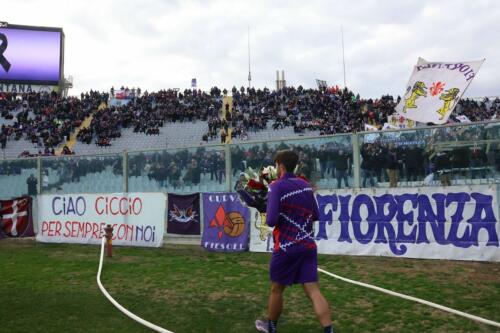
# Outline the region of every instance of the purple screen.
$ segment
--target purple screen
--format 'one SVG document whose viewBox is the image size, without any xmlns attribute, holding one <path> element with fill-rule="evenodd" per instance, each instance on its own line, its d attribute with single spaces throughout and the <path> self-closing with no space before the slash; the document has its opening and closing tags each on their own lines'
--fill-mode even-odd
<svg viewBox="0 0 500 333">
<path fill-rule="evenodd" d="M 14 81 L 18 80 L 37 81 L 59 81 L 60 75 L 61 32 L 51 31 L 42 31 L 6 28 L 0 28 L 0 34 L 3 34 L 7 41 L 7 48 L 0 39 L 0 80 L 5 80 Z M 6 71 L 7 66 L 5 60 L 10 64 L 10 68 Z"/>
</svg>

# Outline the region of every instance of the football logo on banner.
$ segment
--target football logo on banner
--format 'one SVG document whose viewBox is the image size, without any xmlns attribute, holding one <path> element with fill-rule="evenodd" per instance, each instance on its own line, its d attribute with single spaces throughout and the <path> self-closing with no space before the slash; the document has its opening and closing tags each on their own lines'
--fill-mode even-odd
<svg viewBox="0 0 500 333">
<path fill-rule="evenodd" d="M 443 62 L 429 62 L 421 58 L 419 58 L 407 85 L 405 94 L 399 103 L 396 107 L 396 111 L 405 118 L 420 122 L 427 123 L 443 124 L 447 122 L 448 118 L 463 94 L 476 75 L 484 60 L 468 62 L 451 63 Z"/>
<path fill-rule="evenodd" d="M 218 230 L 217 236 L 219 241 L 225 233 L 228 237 L 236 237 L 240 236 L 245 229 L 245 220 L 240 212 L 232 212 L 226 213 L 222 204 L 221 204 L 217 210 L 214 218 L 210 221 L 209 228 L 217 228 Z"/>
<path fill-rule="evenodd" d="M 244 251 L 248 249 L 249 241 L 250 210 L 241 203 L 236 193 L 203 193 L 204 225 L 204 230 L 201 244 L 206 250 L 235 252 L 238 251 Z"/>
</svg>

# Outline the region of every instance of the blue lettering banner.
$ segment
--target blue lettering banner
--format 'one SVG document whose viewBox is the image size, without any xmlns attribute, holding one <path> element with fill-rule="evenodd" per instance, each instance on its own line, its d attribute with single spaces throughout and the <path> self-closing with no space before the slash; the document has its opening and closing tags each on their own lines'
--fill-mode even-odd
<svg viewBox="0 0 500 333">
<path fill-rule="evenodd" d="M 315 225 L 315 235 L 319 253 L 335 254 L 389 256 L 417 258 L 492 261 L 500 261 L 500 250 L 499 243 L 500 225 L 498 213 L 497 188 L 488 186 L 446 187 L 379 189 L 368 189 L 355 192 L 351 190 L 323 191 L 316 193 L 320 214 L 319 220 Z M 272 247 L 272 239 L 261 239 L 257 221 L 252 221 L 251 251 L 270 251 Z"/>
</svg>

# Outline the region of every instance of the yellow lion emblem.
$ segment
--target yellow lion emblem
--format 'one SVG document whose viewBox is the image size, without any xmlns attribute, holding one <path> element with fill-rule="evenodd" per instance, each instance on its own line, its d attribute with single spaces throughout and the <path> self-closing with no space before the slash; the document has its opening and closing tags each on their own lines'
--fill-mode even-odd
<svg viewBox="0 0 500 333">
<path fill-rule="evenodd" d="M 261 241 L 265 241 L 267 239 L 268 235 L 272 234 L 272 229 L 267 225 L 266 220 L 266 213 L 262 213 L 256 212 L 255 215 L 255 226 L 259 231 L 259 237 Z M 260 222 L 260 225 L 257 223 Z"/>
<path fill-rule="evenodd" d="M 403 110 L 404 114 L 408 108 L 418 108 L 415 104 L 416 100 L 420 97 L 422 96 L 426 97 L 427 95 L 426 89 L 427 89 L 425 83 L 421 81 L 417 81 L 413 86 L 410 97 L 406 99 L 405 100 L 405 104 Z"/>
<path fill-rule="evenodd" d="M 444 101 L 444 103 L 442 107 L 436 111 L 437 113 L 441 115 L 440 120 L 444 118 L 444 117 L 449 111 L 453 102 L 457 96 L 460 90 L 457 88 L 452 88 L 448 90 L 447 90 L 442 94 L 440 95 L 439 99 Z"/>
</svg>

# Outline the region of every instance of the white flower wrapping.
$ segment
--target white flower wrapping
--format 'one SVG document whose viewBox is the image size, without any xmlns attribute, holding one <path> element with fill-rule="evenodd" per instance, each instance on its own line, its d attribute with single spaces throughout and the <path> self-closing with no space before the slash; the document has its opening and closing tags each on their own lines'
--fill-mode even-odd
<svg viewBox="0 0 500 333">
<path fill-rule="evenodd" d="M 240 173 L 240 177 L 235 186 L 235 189 L 241 199 L 247 206 L 257 208 L 261 212 L 265 212 L 267 204 L 268 185 L 277 178 L 277 172 L 274 166 L 262 167 L 258 173 L 254 169 L 250 168 L 245 172 Z"/>
<path fill-rule="evenodd" d="M 264 167 L 261 172 L 261 177 L 263 182 L 266 186 L 271 182 L 277 179 L 277 171 L 275 167 L 273 166 L 266 166 L 268 167 Z"/>
</svg>

